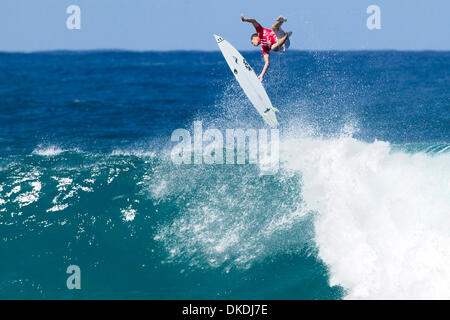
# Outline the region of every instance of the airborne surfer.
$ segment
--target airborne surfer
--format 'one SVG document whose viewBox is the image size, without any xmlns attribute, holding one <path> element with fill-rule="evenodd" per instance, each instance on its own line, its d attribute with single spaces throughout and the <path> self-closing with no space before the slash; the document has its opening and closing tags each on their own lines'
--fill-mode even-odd
<svg viewBox="0 0 450 320">
<path fill-rule="evenodd" d="M 241 14 L 241 21 L 246 22 L 252 23 L 255 28 L 256 33 L 252 34 L 251 39 L 251 43 L 255 46 L 261 45 L 261 50 L 264 58 L 265 64 L 261 73 L 258 78 L 262 81 L 265 74 L 270 64 L 270 50 L 282 53 L 286 51 L 290 45 L 289 38 L 293 32 L 285 32 L 281 27 L 282 24 L 288 20 L 281 16 L 277 19 L 275 23 L 272 27 L 272 30 L 264 28 L 253 18 L 245 18 L 243 14 Z"/>
</svg>

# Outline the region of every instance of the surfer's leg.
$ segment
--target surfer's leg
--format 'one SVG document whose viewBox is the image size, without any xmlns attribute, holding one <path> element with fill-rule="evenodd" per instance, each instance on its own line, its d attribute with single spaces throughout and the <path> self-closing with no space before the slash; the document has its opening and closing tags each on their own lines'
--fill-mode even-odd
<svg viewBox="0 0 450 320">
<path fill-rule="evenodd" d="M 287 32 L 282 38 L 278 40 L 278 42 L 272 45 L 271 50 L 277 51 L 280 47 L 284 45 L 284 44 L 288 39 L 292 33 L 293 32 Z"/>
<path fill-rule="evenodd" d="M 278 30 L 281 26 L 283 23 L 287 21 L 287 19 L 281 16 L 279 17 L 278 17 L 275 23 L 272 27 L 273 32 L 274 31 L 278 31 Z"/>
</svg>

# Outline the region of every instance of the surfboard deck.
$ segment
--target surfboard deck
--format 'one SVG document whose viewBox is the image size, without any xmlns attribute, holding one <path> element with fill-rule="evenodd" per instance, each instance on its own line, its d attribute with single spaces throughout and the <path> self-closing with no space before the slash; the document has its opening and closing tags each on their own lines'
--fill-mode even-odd
<svg viewBox="0 0 450 320">
<path fill-rule="evenodd" d="M 227 41 L 221 37 L 214 34 L 215 39 L 227 63 L 241 87 L 255 108 L 269 126 L 273 128 L 277 127 L 278 123 L 275 112 L 279 110 L 273 107 L 265 89 L 253 69 L 241 54 Z"/>
</svg>

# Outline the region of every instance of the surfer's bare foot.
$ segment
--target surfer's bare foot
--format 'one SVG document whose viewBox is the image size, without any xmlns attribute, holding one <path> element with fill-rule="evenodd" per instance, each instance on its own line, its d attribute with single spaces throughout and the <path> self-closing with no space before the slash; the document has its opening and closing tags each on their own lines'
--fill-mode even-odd
<svg viewBox="0 0 450 320">
<path fill-rule="evenodd" d="M 275 20 L 278 22 L 283 22 L 281 23 L 287 22 L 287 19 L 285 17 L 281 16 L 280 16 Z"/>
</svg>

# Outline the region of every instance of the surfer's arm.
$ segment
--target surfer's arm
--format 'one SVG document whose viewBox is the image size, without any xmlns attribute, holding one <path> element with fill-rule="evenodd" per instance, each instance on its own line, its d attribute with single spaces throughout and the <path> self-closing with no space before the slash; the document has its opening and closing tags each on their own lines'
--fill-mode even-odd
<svg viewBox="0 0 450 320">
<path fill-rule="evenodd" d="M 270 55 L 268 54 L 263 54 L 264 58 L 265 64 L 263 69 L 261 73 L 258 77 L 261 81 L 262 81 L 265 74 L 270 64 Z"/>
<path fill-rule="evenodd" d="M 247 22 L 252 23 L 255 28 L 256 29 L 261 28 L 261 26 L 255 19 L 251 18 L 245 18 L 243 14 L 241 14 L 241 19 L 243 22 Z"/>
</svg>

